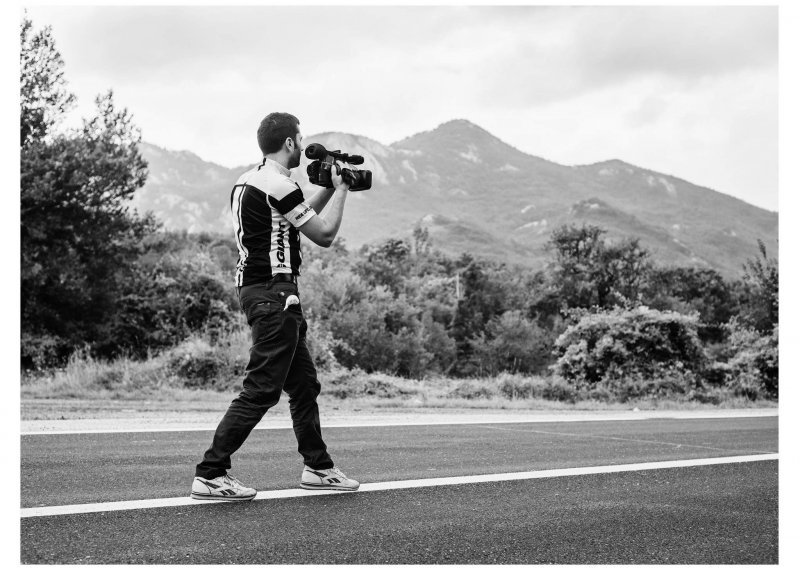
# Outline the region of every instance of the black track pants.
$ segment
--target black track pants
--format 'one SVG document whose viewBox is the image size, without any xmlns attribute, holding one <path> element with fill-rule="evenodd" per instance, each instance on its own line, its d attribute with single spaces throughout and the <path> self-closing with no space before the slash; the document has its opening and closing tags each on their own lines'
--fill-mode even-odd
<svg viewBox="0 0 800 568">
<path fill-rule="evenodd" d="M 297 286 L 286 281 L 269 284 L 255 284 L 239 288 L 240 304 L 251 328 L 252 346 L 241 393 L 233 401 L 217 428 L 211 445 L 196 468 L 196 475 L 208 479 L 224 475 L 231 466 L 230 456 L 240 448 L 252 430 L 270 408 L 277 404 L 283 389 L 289 396 L 290 410 L 299 451 L 305 464 L 315 469 L 333 468 L 333 463 L 322 438 L 318 406 L 316 400 L 321 388 L 306 342 L 307 325 L 299 303 L 284 309 L 289 295 L 298 295 Z"/>
</svg>

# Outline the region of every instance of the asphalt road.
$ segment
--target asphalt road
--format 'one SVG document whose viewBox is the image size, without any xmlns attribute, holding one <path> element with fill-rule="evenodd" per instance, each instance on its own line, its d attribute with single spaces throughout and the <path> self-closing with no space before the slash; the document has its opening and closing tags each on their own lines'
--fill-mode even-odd
<svg viewBox="0 0 800 568">
<path fill-rule="evenodd" d="M 778 559 L 778 461 L 761 462 L 399 490 L 215 505 L 28 518 L 21 519 L 21 558 L 23 563 L 278 563 L 776 563 Z M 778 419 L 767 418 L 343 428 L 327 429 L 325 435 L 337 464 L 361 482 L 372 482 L 778 452 Z M 166 433 L 45 435 L 22 437 L 22 507 L 188 496 L 194 466 L 210 441 L 211 432 L 172 432 Z M 290 430 L 257 430 L 234 458 L 233 473 L 258 490 L 297 488 L 301 465 Z"/>
</svg>

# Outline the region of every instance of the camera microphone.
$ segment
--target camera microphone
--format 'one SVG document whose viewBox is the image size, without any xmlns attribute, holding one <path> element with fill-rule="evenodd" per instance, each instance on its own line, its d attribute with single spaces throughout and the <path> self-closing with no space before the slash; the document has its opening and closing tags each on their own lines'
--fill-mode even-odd
<svg viewBox="0 0 800 568">
<path fill-rule="evenodd" d="M 328 156 L 328 152 L 323 145 L 316 143 L 312 143 L 306 148 L 305 153 L 306 157 L 312 160 L 323 160 Z"/>
<path fill-rule="evenodd" d="M 312 143 L 306 148 L 305 153 L 306 157 L 312 160 L 324 160 L 330 156 L 334 159 L 339 160 L 354 165 L 359 165 L 364 163 L 364 157 L 357 155 L 349 155 L 336 150 L 328 150 L 322 145 L 318 143 Z"/>
</svg>

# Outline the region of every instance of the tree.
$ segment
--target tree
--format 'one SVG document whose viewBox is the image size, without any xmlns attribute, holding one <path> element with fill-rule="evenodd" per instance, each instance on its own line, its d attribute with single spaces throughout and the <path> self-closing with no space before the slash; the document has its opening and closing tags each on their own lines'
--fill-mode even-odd
<svg viewBox="0 0 800 568">
<path fill-rule="evenodd" d="M 649 252 L 641 247 L 638 238 L 626 238 L 617 243 L 604 245 L 600 259 L 601 264 L 599 272 L 601 277 L 598 287 L 598 305 L 603 306 L 618 305 L 621 298 L 635 302 L 642 291 L 649 273 L 652 268 Z"/>
<path fill-rule="evenodd" d="M 100 356 L 112 356 L 124 351 L 133 356 L 146 357 L 149 350 L 155 351 L 175 345 L 193 333 L 202 333 L 213 343 L 236 325 L 240 325 L 238 300 L 232 285 L 232 275 L 223 270 L 214 255 L 215 242 L 198 235 L 170 232 L 159 232 L 145 238 L 142 243 L 143 252 L 125 272 L 125 277 L 115 290 L 114 305 L 99 326 L 103 333 L 94 343 L 94 349 Z"/>
<path fill-rule="evenodd" d="M 608 243 L 602 238 L 606 230 L 594 225 L 573 226 L 565 225 L 553 231 L 546 247 L 554 253 L 549 269 L 552 290 L 561 300 L 562 308 L 585 308 L 596 306 L 603 308 L 621 304 L 625 300 L 636 301 L 642 289 L 651 266 L 648 250 L 641 248 L 638 239 L 624 239 L 617 243 Z"/>
<path fill-rule="evenodd" d="M 478 371 L 478 367 L 474 365 L 473 346 L 470 340 L 477 338 L 482 332 L 487 323 L 494 317 L 500 315 L 504 310 L 502 289 L 493 283 L 489 274 L 493 268 L 490 264 L 479 261 L 472 261 L 462 272 L 460 278 L 464 296 L 458 300 L 450 333 L 456 343 L 457 353 L 457 359 L 454 372 L 461 375 L 468 375 Z"/>
<path fill-rule="evenodd" d="M 770 334 L 774 327 L 778 325 L 779 309 L 779 272 L 777 259 L 768 257 L 765 244 L 759 238 L 758 245 L 760 256 L 748 260 L 744 267 L 744 280 L 746 287 L 746 293 L 743 320 L 761 333 Z"/>
<path fill-rule="evenodd" d="M 49 28 L 32 36 L 32 22 L 24 19 L 21 33 L 22 65 L 20 213 L 21 229 L 21 306 L 23 341 L 23 364 L 52 363 L 67 356 L 75 347 L 97 340 L 114 309 L 116 293 L 139 252 L 143 236 L 155 230 L 157 225 L 152 217 L 141 218 L 129 209 L 129 202 L 135 190 L 144 184 L 147 173 L 146 164 L 137 150 L 141 137 L 126 109 L 116 110 L 111 91 L 96 99 L 97 113 L 77 131 L 57 133 L 52 128 L 74 98 L 64 90 L 61 55 L 55 50 Z M 56 80 L 46 74 L 57 73 Z M 49 353 L 41 353 L 44 345 Z"/>
<path fill-rule="evenodd" d="M 736 312 L 736 308 L 731 285 L 715 270 L 706 268 L 686 267 L 660 267 L 652 270 L 647 287 L 646 302 L 648 306 L 661 310 L 670 310 L 688 314 L 695 312 L 699 314 L 698 334 L 703 341 L 721 342 L 727 333 L 725 325 Z"/>
<path fill-rule="evenodd" d="M 550 353 L 552 349 L 554 338 L 546 331 L 538 327 L 535 322 L 528 319 L 519 310 L 510 310 L 494 318 L 487 324 L 485 332 L 480 333 L 476 339 L 470 340 L 474 362 L 478 369 L 478 374 L 494 375 L 503 371 L 514 373 L 534 373 L 542 371 L 551 361 Z"/>
<path fill-rule="evenodd" d="M 362 247 L 362 253 L 365 258 L 356 265 L 356 272 L 364 278 L 366 282 L 374 286 L 385 286 L 396 295 L 400 293 L 408 268 L 411 251 L 409 244 L 402 239 L 390 238 L 377 245 Z"/>
<path fill-rule="evenodd" d="M 563 225 L 554 230 L 546 246 L 553 254 L 553 260 L 550 265 L 553 285 L 566 308 L 589 307 L 597 304 L 597 295 L 595 291 L 595 278 L 602 249 L 602 235 L 606 232 L 598 226 L 584 225 L 580 227 Z"/>
<path fill-rule="evenodd" d="M 21 104 L 21 147 L 43 139 L 66 111 L 71 107 L 75 99 L 74 95 L 66 90 L 66 83 L 63 70 L 64 62 L 56 49 L 50 26 L 46 27 L 37 33 L 33 33 L 31 20 L 25 17 L 22 22 L 20 31 L 21 47 L 21 82 L 20 86 Z"/>
</svg>

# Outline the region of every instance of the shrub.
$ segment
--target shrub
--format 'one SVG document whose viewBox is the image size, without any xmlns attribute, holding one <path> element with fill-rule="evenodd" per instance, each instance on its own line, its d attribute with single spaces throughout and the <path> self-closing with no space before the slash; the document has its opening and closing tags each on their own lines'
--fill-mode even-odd
<svg viewBox="0 0 800 568">
<path fill-rule="evenodd" d="M 505 397 L 511 399 L 516 399 L 541 398 L 545 381 L 538 377 L 529 377 L 504 373 L 498 377 L 498 391 Z"/>
<path fill-rule="evenodd" d="M 617 400 L 617 395 L 609 389 L 607 385 L 601 384 L 597 384 L 591 390 L 585 391 L 579 391 L 579 397 L 582 399 L 586 399 L 606 403 Z"/>
<path fill-rule="evenodd" d="M 568 402 L 576 401 L 577 392 L 576 388 L 561 377 L 551 376 L 545 378 L 534 376 L 524 376 L 504 373 L 497 377 L 497 389 L 501 395 L 510 399 L 531 399 L 535 398 Z"/>
<path fill-rule="evenodd" d="M 321 371 L 330 371 L 336 369 L 340 366 L 335 355 L 335 350 L 340 350 L 349 353 L 350 349 L 342 340 L 335 338 L 330 330 L 317 318 L 306 317 L 308 327 L 306 340 L 309 351 L 317 369 Z"/>
<path fill-rule="evenodd" d="M 459 381 L 457 386 L 448 392 L 448 396 L 453 398 L 476 399 L 492 399 L 498 392 L 490 385 L 484 381 L 478 380 L 463 379 Z"/>
<path fill-rule="evenodd" d="M 555 373 L 580 388 L 588 389 L 601 385 L 624 399 L 670 392 L 687 393 L 696 385 L 698 373 L 705 367 L 706 359 L 697 335 L 697 317 L 639 307 L 634 309 L 619 308 L 593 313 L 581 312 L 579 320 L 568 327 L 556 341 L 555 350 L 558 360 L 552 367 Z"/>
<path fill-rule="evenodd" d="M 617 371 L 599 384 L 607 386 L 607 390 L 617 401 L 622 402 L 644 398 L 674 397 L 676 395 L 689 395 L 694 392 L 698 382 L 696 374 L 684 369 L 680 361 L 675 364 L 657 364 L 644 371 L 640 369 L 633 369 L 626 372 Z"/>
<path fill-rule="evenodd" d="M 725 362 L 714 361 L 704 369 L 702 376 L 703 382 L 707 385 L 713 387 L 717 387 L 725 385 L 730 382 L 732 373 L 730 365 Z"/>
<path fill-rule="evenodd" d="M 446 374 L 451 368 L 455 362 L 456 358 L 456 343 L 454 339 L 450 337 L 444 325 L 438 321 L 435 320 L 431 312 L 425 312 L 422 317 L 422 332 L 423 336 L 422 345 L 427 355 L 426 367 L 422 371 L 423 374 Z"/>
<path fill-rule="evenodd" d="M 448 344 L 440 337 L 436 337 L 438 330 L 432 323 L 427 329 L 420 320 L 419 311 L 402 296 L 395 298 L 387 289 L 379 287 L 369 291 L 365 297 L 355 302 L 350 302 L 329 313 L 325 321 L 337 343 L 331 346 L 335 359 L 348 368 L 360 368 L 367 372 L 381 372 L 413 378 L 422 378 L 427 372 L 434 355 L 427 349 L 426 339 L 431 338 L 435 340 L 431 344 L 442 345 Z"/>
<path fill-rule="evenodd" d="M 742 315 L 747 324 L 760 333 L 767 334 L 778 325 L 779 317 L 779 281 L 778 258 L 768 256 L 765 244 L 759 238 L 758 242 L 759 256 L 749 259 L 745 265 L 745 276 L 743 280 L 745 285 L 745 293 L 743 299 Z"/>
<path fill-rule="evenodd" d="M 204 338 L 195 336 L 185 341 L 169 352 L 167 360 L 167 367 L 171 373 L 180 379 L 183 386 L 189 388 L 211 388 L 221 391 L 228 390 L 239 385 L 242 380 L 247 360 L 236 356 L 236 352 L 230 349 L 229 345 L 217 345 L 213 346 Z"/>
<path fill-rule="evenodd" d="M 489 321 L 484 332 L 479 333 L 476 338 L 467 340 L 471 348 L 470 354 L 478 374 L 491 376 L 504 371 L 515 373 L 538 372 L 545 369 L 551 358 L 552 338 L 533 321 L 524 316 L 520 310 L 509 310 Z"/>
<path fill-rule="evenodd" d="M 341 368 L 330 375 L 323 383 L 323 393 L 330 396 L 341 399 L 364 396 L 376 396 L 382 398 L 393 398 L 420 395 L 421 389 L 417 387 L 414 381 L 377 373 L 368 375 L 359 369 L 347 370 Z"/>
<path fill-rule="evenodd" d="M 730 392 L 725 389 L 714 388 L 707 390 L 697 390 L 692 392 L 689 397 L 689 400 L 701 403 L 718 405 L 725 399 L 730 397 Z"/>
<path fill-rule="evenodd" d="M 158 247 L 163 246 L 160 241 L 156 241 L 149 252 L 140 258 L 133 276 L 126 284 L 124 292 L 118 300 L 116 309 L 106 328 L 105 338 L 96 343 L 95 350 L 101 355 L 112 356 L 120 351 L 143 357 L 149 350 L 158 350 L 174 346 L 194 333 L 208 333 L 212 341 L 228 332 L 240 322 L 240 312 L 233 288 L 219 271 L 207 251 L 188 248 L 173 252 L 160 253 Z"/>
<path fill-rule="evenodd" d="M 768 335 L 761 335 L 754 329 L 743 326 L 735 321 L 728 326 L 731 332 L 729 341 L 733 355 L 726 365 L 726 384 L 733 389 L 735 393 L 753 399 L 764 397 L 778 399 L 779 358 L 778 345 L 778 326 L 774 327 L 772 333 Z"/>
<path fill-rule="evenodd" d="M 22 368 L 37 371 L 56 366 L 60 362 L 67 360 L 70 354 L 75 348 L 67 339 L 45 333 L 40 335 L 23 331 L 20 338 Z"/>
<path fill-rule="evenodd" d="M 542 393 L 542 399 L 566 402 L 575 402 L 578 398 L 578 392 L 576 387 L 561 377 L 557 376 L 549 376 L 545 382 Z"/>
</svg>

